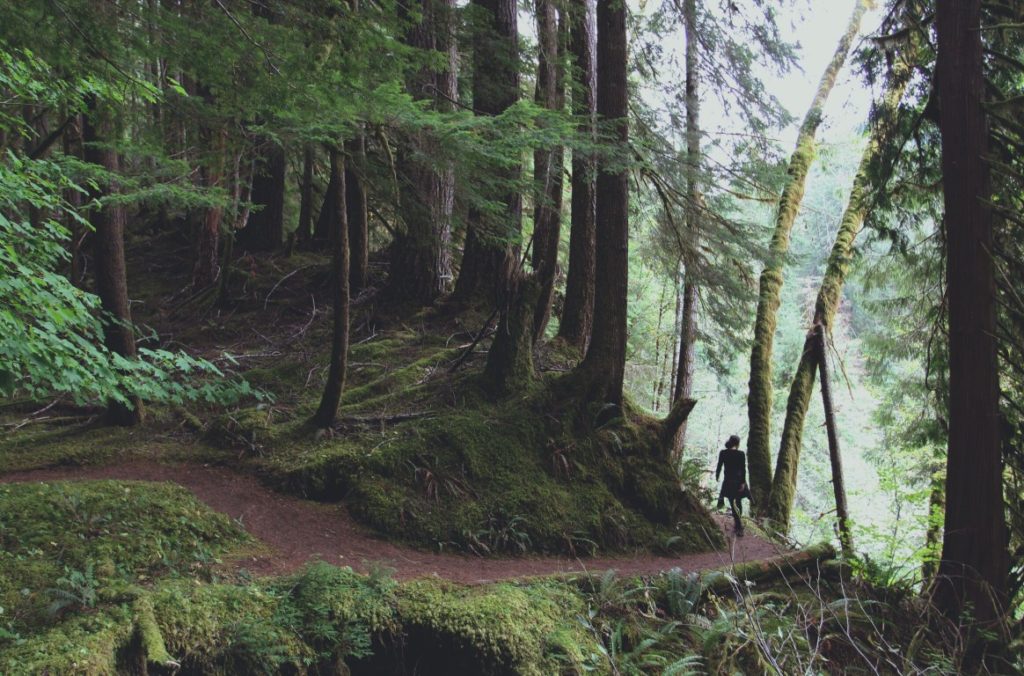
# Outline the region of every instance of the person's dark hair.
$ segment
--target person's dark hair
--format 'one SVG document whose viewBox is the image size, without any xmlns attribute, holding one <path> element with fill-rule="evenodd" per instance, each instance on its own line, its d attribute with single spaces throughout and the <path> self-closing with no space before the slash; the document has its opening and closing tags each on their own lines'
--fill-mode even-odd
<svg viewBox="0 0 1024 676">
<path fill-rule="evenodd" d="M 725 444 L 726 448 L 738 448 L 741 440 L 739 436 L 735 435 L 731 435 Z"/>
</svg>

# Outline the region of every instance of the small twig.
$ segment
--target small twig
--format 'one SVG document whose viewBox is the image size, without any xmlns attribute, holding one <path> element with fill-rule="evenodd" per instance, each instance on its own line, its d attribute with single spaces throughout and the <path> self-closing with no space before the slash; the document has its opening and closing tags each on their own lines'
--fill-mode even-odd
<svg viewBox="0 0 1024 676">
<path fill-rule="evenodd" d="M 499 312 L 498 308 L 495 308 L 485 322 L 482 328 L 476 335 L 472 342 L 461 354 L 449 369 L 449 373 L 454 373 L 466 360 L 473 351 L 482 338 L 486 335 L 491 324 Z"/>
<path fill-rule="evenodd" d="M 280 279 L 270 290 L 265 298 L 263 309 L 266 310 L 268 305 L 269 299 L 274 292 L 282 283 L 302 270 L 313 266 L 310 265 L 305 265 L 297 268 Z"/>
</svg>

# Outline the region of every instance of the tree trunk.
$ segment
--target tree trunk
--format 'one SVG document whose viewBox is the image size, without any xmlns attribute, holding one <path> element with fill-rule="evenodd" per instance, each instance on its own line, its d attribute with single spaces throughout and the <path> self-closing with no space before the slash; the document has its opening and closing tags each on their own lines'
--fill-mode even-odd
<svg viewBox="0 0 1024 676">
<path fill-rule="evenodd" d="M 682 321 L 682 294 L 680 286 L 681 278 L 678 264 L 674 275 L 675 305 L 675 319 L 673 331 L 672 362 L 670 373 L 671 378 L 670 383 L 668 407 L 671 407 L 672 403 L 675 399 L 679 350 L 679 336 L 681 331 Z"/>
<path fill-rule="evenodd" d="M 549 149 L 537 149 L 534 153 L 534 235 L 531 262 L 540 285 L 540 291 L 533 319 L 532 335 L 534 344 L 542 338 L 550 319 L 558 262 L 558 252 L 561 228 L 564 157 L 564 147 L 559 145 Z M 539 106 L 554 111 L 562 111 L 565 105 L 564 79 L 561 53 L 565 42 L 561 36 L 566 23 L 558 18 L 554 0 L 536 0 L 536 7 L 539 47 L 536 101 Z"/>
<path fill-rule="evenodd" d="M 265 148 L 253 182 L 251 199 L 255 205 L 261 207 L 258 211 L 254 211 L 245 230 L 240 233 L 240 242 L 250 250 L 273 251 L 279 248 L 283 241 L 283 225 L 286 181 L 286 157 L 284 148 L 273 141 L 265 140 Z"/>
<path fill-rule="evenodd" d="M 755 496 L 769 496 L 771 485 L 770 427 L 772 407 L 772 353 L 783 280 L 783 272 L 791 232 L 803 197 L 807 175 L 815 155 L 815 135 L 822 118 L 823 108 L 847 57 L 869 4 L 869 0 L 857 0 L 852 16 L 835 52 L 820 81 L 814 98 L 800 128 L 795 149 L 789 162 L 788 177 L 779 201 L 774 231 L 769 250 L 769 258 L 760 277 L 758 302 L 751 359 L 748 402 L 748 458 L 751 490 Z M 760 504 L 764 504 L 764 497 L 759 497 Z"/>
<path fill-rule="evenodd" d="M 508 307 L 501 315 L 495 338 L 488 352 L 484 375 L 485 381 L 495 394 L 503 396 L 524 390 L 534 378 L 534 368 L 532 358 L 534 309 L 541 290 L 541 283 L 532 275 L 524 275 L 517 270 L 510 285 Z"/>
<path fill-rule="evenodd" d="M 596 269 L 602 273 L 596 278 L 593 332 L 587 354 L 579 368 L 587 380 L 586 396 L 590 401 L 605 402 L 620 407 L 622 402 L 627 332 L 628 258 L 628 208 L 629 198 L 628 171 L 606 153 L 599 162 L 597 179 L 596 230 Z M 617 0 L 597 0 L 598 57 L 597 62 L 597 113 L 603 121 L 608 121 L 623 155 L 628 143 L 627 33 L 625 4 Z"/>
<path fill-rule="evenodd" d="M 451 246 L 451 230 L 454 207 L 454 168 L 450 163 L 434 164 L 438 141 L 425 131 L 418 134 L 402 163 L 405 171 L 400 186 L 401 215 L 404 227 L 398 231 L 392 244 L 390 268 L 386 292 L 391 298 L 427 305 L 448 291 L 452 277 Z M 423 0 L 422 20 L 406 33 L 406 43 L 421 50 L 434 50 L 446 56 L 445 68 L 438 70 L 425 68 L 410 78 L 407 88 L 416 100 L 431 99 L 435 110 L 450 113 L 457 98 L 457 50 L 454 32 L 454 0 Z"/>
<path fill-rule="evenodd" d="M 104 313 L 103 322 L 105 346 L 111 351 L 133 361 L 137 354 L 128 301 L 124 245 L 125 212 L 123 205 L 109 204 L 94 212 L 90 220 L 94 229 L 93 246 L 96 288 Z M 116 150 L 96 145 L 109 141 L 113 136 L 113 127 L 107 113 L 102 110 L 94 99 L 89 99 L 87 113 L 84 117 L 82 135 L 86 162 L 98 165 L 115 175 L 119 170 L 119 159 Z M 142 402 L 132 393 L 124 393 L 127 403 L 113 399 L 108 402 L 106 418 L 111 425 L 132 426 L 142 421 L 143 413 Z M 96 191 L 89 197 L 96 199 L 103 197 L 102 192 Z M 116 184 L 109 187 L 112 193 L 118 190 Z"/>
<path fill-rule="evenodd" d="M 695 0 L 684 0 L 683 8 L 686 40 L 685 64 L 686 68 L 686 130 L 687 152 L 686 179 L 687 188 L 686 219 L 690 240 L 687 251 L 682 252 L 686 263 L 679 345 L 679 358 L 674 395 L 674 399 L 690 399 L 693 387 L 697 325 L 698 293 L 696 255 L 700 245 L 701 190 L 699 185 L 702 160 L 699 99 L 699 40 L 697 32 L 697 13 Z M 687 426 L 685 421 L 680 426 L 673 444 L 671 459 L 673 466 L 678 466 L 684 452 Z"/>
<path fill-rule="evenodd" d="M 898 107 L 913 71 L 913 48 L 906 53 L 898 55 L 881 102 L 876 124 L 863 154 L 826 268 L 817 297 L 812 327 L 822 325 L 828 332 L 833 325 L 853 253 L 853 246 L 873 200 L 872 174 L 882 152 L 895 142 Z M 770 495 L 759 496 L 762 514 L 783 531 L 788 529 L 796 484 L 805 418 L 812 394 L 817 364 L 814 329 L 806 336 L 801 358 L 791 385 L 775 472 Z M 883 174 L 877 185 L 883 187 L 887 178 L 887 168 L 883 168 Z"/>
<path fill-rule="evenodd" d="M 218 205 L 207 208 L 203 221 L 198 231 L 195 245 L 196 255 L 192 278 L 192 286 L 196 289 L 203 289 L 213 285 L 220 274 L 219 257 L 219 247 L 224 208 Z M 224 164 L 227 141 L 227 129 L 222 128 L 213 130 L 207 129 L 204 135 L 213 156 L 202 172 L 206 186 L 211 189 L 220 186 L 224 178 Z"/>
<path fill-rule="evenodd" d="M 559 326 L 559 338 L 583 352 L 587 349 L 593 321 L 595 285 L 595 219 L 596 201 L 594 159 L 589 150 L 577 148 L 572 151 L 571 201 L 569 259 L 564 304 Z M 581 138 L 591 142 L 596 137 L 594 127 L 596 75 L 594 56 L 594 34 L 591 20 L 593 15 L 590 0 L 572 0 L 568 9 L 570 22 L 570 47 L 574 65 L 573 112 L 580 121 L 578 130 Z"/>
<path fill-rule="evenodd" d="M 987 121 L 983 107 L 984 89 L 980 0 L 950 0 L 937 4 L 937 49 L 936 86 L 939 97 L 946 236 L 946 271 L 949 332 L 949 429 L 945 521 L 942 557 L 934 590 L 934 600 L 950 617 L 959 618 L 966 604 L 971 605 L 973 617 L 985 624 L 997 620 L 1003 612 L 1008 580 L 1008 540 L 1003 495 L 995 311 L 992 217 L 987 201 L 990 196 L 989 171 L 985 159 L 988 149 Z"/>
<path fill-rule="evenodd" d="M 661 288 L 658 304 L 658 315 L 655 333 L 655 353 L 654 358 L 655 372 L 655 376 L 652 380 L 652 408 L 656 413 L 660 408 L 660 398 L 661 390 L 664 384 L 664 372 L 662 368 L 662 329 L 665 312 L 666 297 L 666 288 L 663 281 Z"/>
<path fill-rule="evenodd" d="M 324 195 L 321 207 L 315 224 L 313 238 L 317 241 L 322 243 L 331 241 L 336 230 L 334 226 L 336 207 L 336 197 L 338 193 L 337 178 L 332 175 L 329 179 Z"/>
<path fill-rule="evenodd" d="M 367 286 L 369 271 L 369 240 L 366 189 L 361 175 L 365 170 L 365 137 L 360 133 L 357 137 L 346 144 L 350 162 L 346 163 L 345 178 L 350 277 L 350 295 L 356 295 Z"/>
<path fill-rule="evenodd" d="M 334 186 L 335 193 L 331 201 L 333 207 L 332 266 L 331 289 L 333 305 L 332 339 L 329 372 L 320 404 L 312 420 L 313 424 L 319 429 L 332 430 L 345 384 L 349 338 L 349 281 L 350 277 L 344 158 L 340 149 L 330 148 L 330 184 Z"/>
<path fill-rule="evenodd" d="M 311 144 L 307 144 L 304 149 L 303 156 L 303 171 L 300 188 L 300 204 L 299 217 L 296 236 L 300 242 L 309 240 L 312 236 L 313 216 L 313 187 L 315 156 L 315 147 Z"/>
<path fill-rule="evenodd" d="M 842 550 L 847 557 L 854 555 L 853 542 L 850 527 L 842 462 L 829 375 L 825 334 L 824 326 L 818 325 L 814 330 L 816 341 L 815 349 L 820 372 L 820 386 L 826 426 L 838 527 Z"/>
<path fill-rule="evenodd" d="M 521 225 L 521 196 L 515 188 L 503 194 L 486 196 L 507 205 L 503 213 L 488 218 L 478 209 L 470 209 L 463 258 L 453 297 L 460 302 L 482 301 L 501 304 L 517 262 Z M 474 35 L 474 54 L 473 103 L 478 114 L 498 115 L 516 102 L 519 96 L 520 71 L 518 48 L 517 7 L 515 0 L 473 0 L 472 4 L 478 8 L 480 22 Z M 517 183 L 522 169 L 517 166 L 510 169 L 495 169 L 495 185 Z"/>
</svg>

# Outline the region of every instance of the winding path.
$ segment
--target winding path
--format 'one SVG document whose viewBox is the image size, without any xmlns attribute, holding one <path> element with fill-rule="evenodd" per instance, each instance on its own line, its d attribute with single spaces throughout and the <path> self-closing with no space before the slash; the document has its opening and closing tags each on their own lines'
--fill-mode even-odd
<svg viewBox="0 0 1024 676">
<path fill-rule="evenodd" d="M 483 558 L 465 555 L 432 553 L 383 540 L 356 524 L 342 504 L 318 503 L 275 492 L 254 477 L 224 468 L 202 465 L 170 465 L 142 461 L 103 467 L 61 467 L 9 473 L 0 476 L 0 482 L 112 479 L 173 482 L 187 488 L 210 507 L 235 519 L 251 534 L 268 545 L 268 554 L 239 560 L 236 565 L 257 574 L 280 574 L 294 571 L 308 561 L 318 559 L 364 571 L 376 564 L 394 569 L 398 580 L 433 575 L 468 585 L 529 576 L 614 569 L 624 575 L 651 574 L 677 567 L 685 571 L 697 571 L 771 557 L 784 552 L 779 546 L 755 535 L 734 539 L 725 517 L 716 517 L 725 530 L 729 547 L 722 551 L 676 556 L 641 555 L 579 559 L 532 556 L 509 558 Z"/>
</svg>

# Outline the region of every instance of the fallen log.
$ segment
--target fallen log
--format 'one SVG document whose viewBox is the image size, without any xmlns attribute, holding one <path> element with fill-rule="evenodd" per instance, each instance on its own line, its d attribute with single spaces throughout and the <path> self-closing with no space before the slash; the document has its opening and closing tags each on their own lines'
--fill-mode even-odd
<svg viewBox="0 0 1024 676">
<path fill-rule="evenodd" d="M 731 591 L 743 592 L 750 583 L 758 584 L 786 578 L 819 569 L 824 562 L 835 559 L 836 551 L 831 543 L 823 542 L 804 549 L 757 561 L 747 562 L 705 572 L 700 576 L 705 593 L 721 595 Z"/>
</svg>

